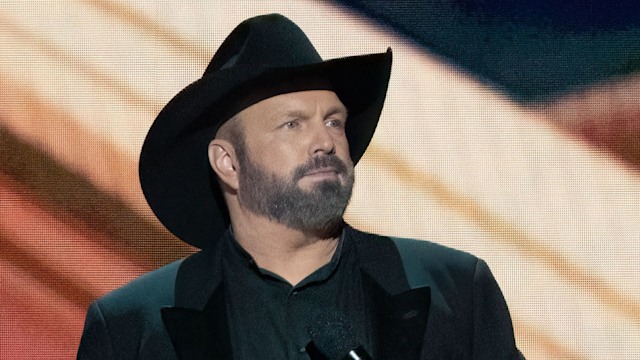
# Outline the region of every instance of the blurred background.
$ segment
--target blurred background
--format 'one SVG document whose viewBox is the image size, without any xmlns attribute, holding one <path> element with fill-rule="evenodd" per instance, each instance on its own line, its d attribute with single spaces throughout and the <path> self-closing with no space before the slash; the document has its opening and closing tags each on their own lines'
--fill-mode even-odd
<svg viewBox="0 0 640 360">
<path fill-rule="evenodd" d="M 194 251 L 167 232 L 154 217 L 142 196 L 137 176 L 137 159 L 146 132 L 161 108 L 183 87 L 199 78 L 219 44 L 240 21 L 255 15 L 278 11 L 300 25 L 325 59 L 394 49 L 394 61 L 388 97 L 375 138 L 357 168 L 355 194 L 345 218 L 356 227 L 385 234 L 425 239 L 474 253 L 487 261 L 503 290 L 513 317 L 518 345 L 528 359 L 640 359 L 640 6 L 633 1 L 525 2 L 513 0 L 323 1 L 301 0 L 255 1 L 104 0 L 22 1 L 0 0 L 0 359 L 74 359 L 88 302 L 142 274 Z"/>
</svg>

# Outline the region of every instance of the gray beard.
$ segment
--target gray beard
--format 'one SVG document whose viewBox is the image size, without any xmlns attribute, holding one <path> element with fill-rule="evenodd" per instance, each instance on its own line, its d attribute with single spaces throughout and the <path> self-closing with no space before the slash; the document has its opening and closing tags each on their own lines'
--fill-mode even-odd
<svg viewBox="0 0 640 360">
<path fill-rule="evenodd" d="M 294 229 L 322 238 L 338 237 L 344 224 L 342 218 L 351 196 L 354 180 L 353 164 L 347 165 L 335 155 L 328 155 L 313 158 L 307 163 L 295 169 L 290 178 L 280 177 L 267 171 L 250 159 L 245 148 L 237 151 L 239 166 L 239 179 L 238 200 L 241 205 L 257 215 L 263 216 Z M 338 179 L 321 181 L 308 191 L 302 189 L 296 184 L 307 172 L 323 167 L 333 167 L 341 175 L 345 175 L 346 181 L 344 185 Z"/>
</svg>

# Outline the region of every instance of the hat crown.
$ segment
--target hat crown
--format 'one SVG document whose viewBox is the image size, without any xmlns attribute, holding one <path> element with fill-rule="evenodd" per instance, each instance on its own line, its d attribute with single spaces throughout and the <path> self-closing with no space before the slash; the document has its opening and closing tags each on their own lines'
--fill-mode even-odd
<svg viewBox="0 0 640 360">
<path fill-rule="evenodd" d="M 251 18 L 238 25 L 229 35 L 221 45 L 204 72 L 204 76 L 230 68 L 246 66 L 270 68 L 280 68 L 320 63 L 322 59 L 306 35 L 297 25 L 287 18 L 279 14 L 270 14 Z"/>
</svg>

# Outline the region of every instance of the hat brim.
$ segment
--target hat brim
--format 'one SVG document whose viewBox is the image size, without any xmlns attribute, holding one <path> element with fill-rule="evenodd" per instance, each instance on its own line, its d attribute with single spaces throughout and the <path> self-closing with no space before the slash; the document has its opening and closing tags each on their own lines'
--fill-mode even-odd
<svg viewBox="0 0 640 360">
<path fill-rule="evenodd" d="M 220 125 L 244 108 L 272 96 L 291 92 L 318 89 L 313 82 L 307 84 L 298 82 L 291 86 L 271 86 L 287 79 L 310 76 L 318 76 L 329 80 L 332 89 L 349 110 L 349 119 L 346 130 L 352 161 L 356 164 L 364 153 L 375 131 L 384 102 L 389 80 L 392 56 L 390 50 L 384 53 L 340 58 L 302 66 L 278 68 L 262 68 L 256 65 L 249 68 L 236 67 L 201 78 L 185 88 L 170 101 L 159 114 L 150 129 L 144 142 L 140 156 L 139 171 L 142 190 L 151 208 L 160 221 L 176 236 L 189 244 L 199 248 L 205 248 L 215 243 L 229 225 L 229 214 L 222 194 L 208 161 L 207 148 Z M 259 96 L 241 97 L 248 89 L 271 83 L 267 91 L 259 91 Z"/>
</svg>

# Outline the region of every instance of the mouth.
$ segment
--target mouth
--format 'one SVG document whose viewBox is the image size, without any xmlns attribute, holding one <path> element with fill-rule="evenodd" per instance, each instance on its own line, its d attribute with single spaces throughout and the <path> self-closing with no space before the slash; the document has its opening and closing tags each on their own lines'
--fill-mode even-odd
<svg viewBox="0 0 640 360">
<path fill-rule="evenodd" d="M 322 167 L 324 168 L 315 169 L 305 173 L 304 177 L 306 177 L 314 179 L 331 179 L 336 178 L 340 174 L 338 170 L 332 167 Z"/>
<path fill-rule="evenodd" d="M 338 170 L 332 167 L 322 167 L 324 168 L 315 169 L 310 171 L 305 174 L 305 176 L 321 174 L 338 174 Z"/>
</svg>

